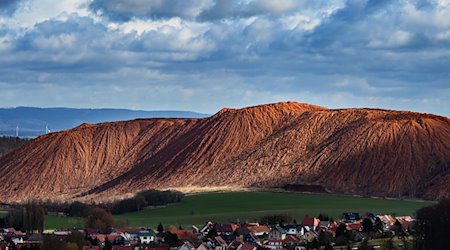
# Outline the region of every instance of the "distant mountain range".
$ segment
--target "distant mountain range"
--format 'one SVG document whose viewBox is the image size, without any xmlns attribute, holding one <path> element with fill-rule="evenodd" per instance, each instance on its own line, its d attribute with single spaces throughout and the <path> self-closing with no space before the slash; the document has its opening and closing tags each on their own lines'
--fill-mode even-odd
<svg viewBox="0 0 450 250">
<path fill-rule="evenodd" d="M 18 127 L 19 137 L 35 137 L 46 133 L 47 129 L 51 131 L 57 131 L 66 130 L 77 126 L 83 123 L 96 123 L 129 120 L 140 118 L 200 118 L 209 116 L 208 114 L 204 114 L 186 111 L 148 111 L 121 109 L 85 109 L 63 108 L 47 108 L 25 107 L 17 107 L 15 108 L 0 108 L 0 135 L 11 136 L 16 136 Z"/>
</svg>

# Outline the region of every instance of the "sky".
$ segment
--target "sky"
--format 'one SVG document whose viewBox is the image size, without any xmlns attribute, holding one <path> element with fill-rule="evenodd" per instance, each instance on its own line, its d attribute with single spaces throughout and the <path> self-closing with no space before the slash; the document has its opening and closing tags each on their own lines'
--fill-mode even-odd
<svg viewBox="0 0 450 250">
<path fill-rule="evenodd" d="M 213 114 L 223 107 L 241 107 L 281 101 L 296 101 L 334 108 L 367 107 L 417 111 L 450 116 L 450 0 L 313 0 L 235 0 L 0 0 L 0 107 L 31 106 L 45 107 L 124 108 L 147 110 L 187 110 Z"/>
</svg>

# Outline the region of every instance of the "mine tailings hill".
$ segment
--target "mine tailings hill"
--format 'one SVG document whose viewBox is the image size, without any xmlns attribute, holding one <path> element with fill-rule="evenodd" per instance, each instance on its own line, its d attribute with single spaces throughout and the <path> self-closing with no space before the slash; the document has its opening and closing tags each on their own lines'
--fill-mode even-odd
<svg viewBox="0 0 450 250">
<path fill-rule="evenodd" d="M 339 193 L 396 197 L 412 197 L 429 199 L 450 198 L 450 120 L 446 117 L 411 112 L 370 109 L 328 109 L 317 106 L 292 102 L 285 102 L 238 109 L 223 109 L 213 116 L 195 119 L 141 119 L 129 121 L 81 125 L 70 130 L 43 135 L 0 158 L 0 182 L 3 190 L 0 194 L 1 201 L 24 201 L 31 198 L 62 200 L 87 197 L 113 197 L 151 188 L 171 188 L 221 186 L 226 187 L 254 187 L 267 188 L 311 184 L 318 185 L 332 192 Z"/>
</svg>

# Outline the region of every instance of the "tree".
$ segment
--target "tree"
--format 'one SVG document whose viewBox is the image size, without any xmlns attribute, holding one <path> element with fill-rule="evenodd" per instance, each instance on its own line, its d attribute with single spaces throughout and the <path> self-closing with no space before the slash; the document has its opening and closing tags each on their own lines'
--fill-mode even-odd
<svg viewBox="0 0 450 250">
<path fill-rule="evenodd" d="M 89 228 L 93 228 L 103 230 L 105 230 L 111 227 L 113 223 L 113 219 L 112 214 L 101 208 L 92 208 L 90 212 L 87 219 L 86 223 L 86 227 Z"/>
<path fill-rule="evenodd" d="M 368 218 L 364 218 L 362 222 L 362 232 L 367 233 L 367 234 L 373 231 L 373 224 L 372 220 Z"/>
<path fill-rule="evenodd" d="M 319 244 L 322 246 L 326 246 L 324 245 L 330 244 L 331 241 L 333 237 L 332 236 L 332 235 L 324 230 L 322 230 L 319 234 L 318 238 Z"/>
<path fill-rule="evenodd" d="M 165 242 L 171 247 L 177 247 L 179 245 L 180 241 L 181 240 L 179 240 L 177 235 L 172 233 L 168 231 L 166 233 Z"/>
<path fill-rule="evenodd" d="M 77 232 L 75 231 L 68 235 L 66 241 L 69 243 L 75 244 L 77 247 L 77 249 L 82 249 L 83 246 L 87 244 L 87 243 L 84 236 L 81 232 Z"/>
<path fill-rule="evenodd" d="M 292 221 L 292 215 L 290 214 L 271 214 L 273 215 L 268 215 L 261 217 L 259 221 L 263 224 L 274 225 L 280 225 L 284 223 Z"/>
<path fill-rule="evenodd" d="M 82 202 L 76 201 L 69 205 L 68 211 L 68 215 L 70 216 L 77 217 L 86 217 L 89 215 L 90 207 Z"/>
<path fill-rule="evenodd" d="M 105 239 L 105 245 L 104 250 L 112 250 L 112 244 L 110 240 L 109 240 L 107 236 Z"/>
<path fill-rule="evenodd" d="M 207 234 L 207 237 L 216 237 L 218 235 L 216 229 L 213 228 L 209 230 Z M 239 229 L 234 232 L 236 232 L 240 229 L 239 227 Z"/>
<path fill-rule="evenodd" d="M 383 223 L 379 217 L 376 217 L 375 222 L 373 226 L 373 230 L 377 232 L 382 232 L 383 230 Z"/>
<path fill-rule="evenodd" d="M 424 207 L 420 209 L 416 212 L 417 216 L 417 224 L 415 230 L 415 249 L 447 249 L 450 244 L 450 237 L 448 237 L 448 232 L 450 232 L 450 200 L 442 200 L 437 204 L 430 206 Z"/>
<path fill-rule="evenodd" d="M 67 242 L 66 246 L 66 250 L 79 250 L 80 248 L 76 243 L 72 242 Z"/>
<path fill-rule="evenodd" d="M 392 228 L 392 230 L 394 230 L 396 234 L 396 235 L 400 235 L 401 234 L 403 230 L 402 231 L 402 226 L 399 220 L 396 220 L 393 225 Z"/>
<path fill-rule="evenodd" d="M 382 245 L 383 249 L 390 250 L 394 249 L 394 245 L 395 247 L 392 237 L 389 238 L 384 240 Z"/>
<path fill-rule="evenodd" d="M 322 221 L 329 221 L 330 219 L 328 215 L 320 213 L 318 217 L 319 220 Z"/>
<path fill-rule="evenodd" d="M 164 230 L 163 226 L 160 222 L 157 227 L 157 231 L 160 233 L 162 233 Z"/>
<path fill-rule="evenodd" d="M 43 240 L 42 249 L 49 250 L 59 250 L 64 249 L 65 245 L 64 242 L 55 236 L 53 235 L 44 235 Z"/>
<path fill-rule="evenodd" d="M 26 204 L 25 208 L 26 218 L 25 225 L 27 230 L 30 231 L 37 231 L 41 234 L 44 230 L 44 226 L 45 214 L 44 208 L 42 204 L 36 201 L 30 201 Z"/>
<path fill-rule="evenodd" d="M 358 247 L 358 250 L 371 250 L 375 248 L 371 246 L 368 243 L 368 238 L 366 237 L 361 243 L 360 247 Z"/>
<path fill-rule="evenodd" d="M 113 207 L 112 212 L 115 214 L 121 214 L 129 212 L 134 212 L 142 210 L 145 207 L 146 203 L 145 198 L 142 196 L 136 196 L 136 197 L 125 199 L 117 202 L 113 204 Z"/>
<path fill-rule="evenodd" d="M 8 227 L 12 227 L 18 230 L 28 231 L 30 232 L 37 231 L 40 233 L 42 233 L 44 229 L 44 225 L 45 215 L 44 208 L 42 204 L 35 201 L 30 201 L 21 208 L 9 212 L 8 216 L 2 220 L 2 226 Z"/>
<path fill-rule="evenodd" d="M 342 223 L 340 224 L 339 224 L 336 230 L 335 235 L 336 238 L 340 236 L 344 236 L 345 234 L 346 229 L 346 225 Z"/>
</svg>

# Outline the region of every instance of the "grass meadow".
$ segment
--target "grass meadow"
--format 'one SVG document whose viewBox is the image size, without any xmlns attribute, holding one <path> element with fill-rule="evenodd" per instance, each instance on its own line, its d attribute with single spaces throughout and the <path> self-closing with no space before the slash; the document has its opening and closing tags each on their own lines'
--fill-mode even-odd
<svg viewBox="0 0 450 250">
<path fill-rule="evenodd" d="M 113 216 L 121 222 L 127 221 L 128 226 L 156 228 L 159 223 L 187 228 L 193 225 L 201 225 L 210 220 L 217 222 L 248 221 L 258 221 L 263 215 L 278 214 L 288 214 L 300 222 L 304 216 L 317 216 L 321 213 L 329 215 L 335 219 L 339 219 L 343 211 L 361 212 L 386 213 L 397 215 L 415 215 L 415 211 L 421 207 L 433 204 L 433 202 L 423 201 L 395 200 L 319 194 L 280 193 L 271 192 L 227 192 L 223 193 L 204 193 L 185 196 L 182 202 L 159 208 L 148 208 L 142 211 Z M 81 227 L 85 224 L 82 218 L 47 216 L 45 225 L 46 229 L 59 228 Z"/>
</svg>

